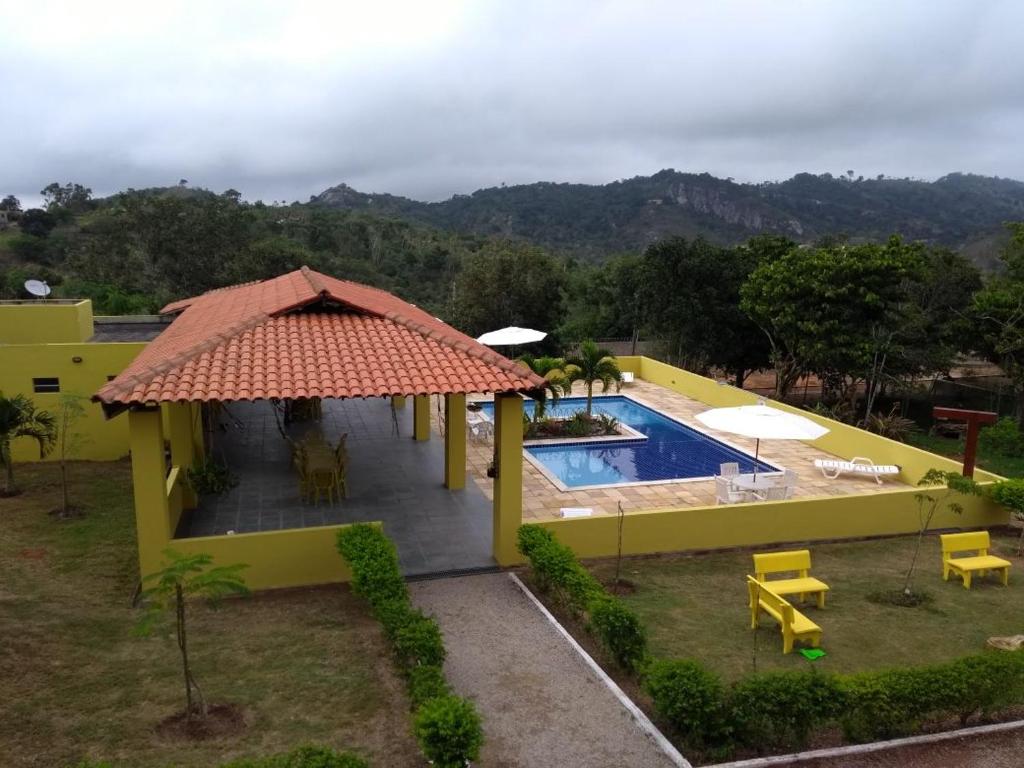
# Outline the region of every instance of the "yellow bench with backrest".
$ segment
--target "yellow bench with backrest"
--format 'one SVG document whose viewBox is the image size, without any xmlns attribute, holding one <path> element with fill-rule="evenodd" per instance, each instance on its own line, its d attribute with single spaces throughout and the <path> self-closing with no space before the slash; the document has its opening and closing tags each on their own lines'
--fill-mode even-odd
<svg viewBox="0 0 1024 768">
<path fill-rule="evenodd" d="M 758 581 L 765 583 L 779 596 L 798 595 L 801 602 L 805 600 L 807 594 L 816 594 L 818 608 L 825 608 L 825 594 L 829 589 L 828 585 L 818 579 L 808 576 L 811 565 L 811 558 L 809 550 L 801 550 L 754 554 L 753 559 L 755 576 Z M 797 577 L 769 580 L 768 575 L 779 573 L 795 573 Z"/>
<path fill-rule="evenodd" d="M 751 611 L 751 628 L 756 630 L 759 625 L 759 615 L 762 611 L 773 617 L 780 625 L 783 638 L 783 652 L 787 654 L 793 651 L 794 640 L 807 640 L 813 648 L 819 645 L 822 632 L 821 628 L 797 610 L 793 606 L 764 583 L 748 575 L 747 580 Z"/>
<path fill-rule="evenodd" d="M 1011 562 L 988 554 L 991 545 L 989 531 L 978 531 L 976 532 L 940 535 L 943 566 L 943 578 L 948 581 L 950 573 L 955 573 L 961 576 L 964 588 L 970 589 L 972 573 L 977 572 L 983 577 L 988 571 L 1001 571 L 1001 577 L 1004 587 L 1008 582 L 1008 574 Z M 976 555 L 961 557 L 954 557 L 957 552 L 975 551 Z"/>
</svg>

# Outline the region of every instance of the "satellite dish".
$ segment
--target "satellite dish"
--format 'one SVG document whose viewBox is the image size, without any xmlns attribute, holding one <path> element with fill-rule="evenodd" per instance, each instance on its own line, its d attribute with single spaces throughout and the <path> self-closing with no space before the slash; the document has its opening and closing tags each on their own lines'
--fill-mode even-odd
<svg viewBox="0 0 1024 768">
<path fill-rule="evenodd" d="M 37 298 L 44 299 L 50 295 L 51 289 L 45 281 L 30 279 L 25 282 L 24 285 L 26 291 Z"/>
</svg>

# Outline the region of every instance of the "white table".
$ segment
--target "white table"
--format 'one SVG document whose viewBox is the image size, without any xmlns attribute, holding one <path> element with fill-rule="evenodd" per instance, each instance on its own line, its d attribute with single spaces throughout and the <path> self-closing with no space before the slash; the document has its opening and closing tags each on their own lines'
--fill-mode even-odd
<svg viewBox="0 0 1024 768">
<path fill-rule="evenodd" d="M 739 489 L 746 491 L 761 491 L 773 487 L 777 485 L 775 477 L 759 473 L 758 475 L 748 474 L 740 474 L 730 478 L 731 485 Z"/>
</svg>

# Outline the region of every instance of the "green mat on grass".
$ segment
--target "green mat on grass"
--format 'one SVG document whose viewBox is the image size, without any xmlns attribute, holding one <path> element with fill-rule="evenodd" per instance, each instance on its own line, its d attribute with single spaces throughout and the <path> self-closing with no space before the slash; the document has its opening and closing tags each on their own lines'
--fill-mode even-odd
<svg viewBox="0 0 1024 768">
<path fill-rule="evenodd" d="M 806 658 L 813 661 L 820 658 L 826 656 L 826 652 L 818 648 L 811 648 L 809 649 L 805 648 L 798 651 Z"/>
</svg>

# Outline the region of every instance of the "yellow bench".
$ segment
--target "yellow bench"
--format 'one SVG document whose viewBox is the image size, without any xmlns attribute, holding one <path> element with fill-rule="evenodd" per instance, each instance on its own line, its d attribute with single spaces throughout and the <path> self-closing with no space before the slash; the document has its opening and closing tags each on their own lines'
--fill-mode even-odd
<svg viewBox="0 0 1024 768">
<path fill-rule="evenodd" d="M 817 594 L 817 608 L 825 608 L 825 595 L 829 588 L 824 582 L 809 576 L 811 565 L 811 558 L 809 550 L 801 550 L 754 554 L 753 558 L 755 577 L 758 581 L 769 585 L 773 592 L 780 596 L 799 595 L 799 599 L 802 603 L 808 594 Z M 768 581 L 768 574 L 790 572 L 798 574 L 796 578 L 785 578 Z"/>
<path fill-rule="evenodd" d="M 1002 584 L 1007 586 L 1010 562 L 1001 558 L 989 555 L 988 551 L 991 546 L 989 531 L 940 535 L 943 565 L 943 578 L 948 581 L 951 572 L 961 576 L 964 588 L 970 589 L 972 573 L 977 572 L 984 577 L 988 571 L 1001 571 Z M 953 557 L 957 552 L 976 551 L 976 555 L 964 557 Z"/>
<path fill-rule="evenodd" d="M 792 653 L 794 640 L 807 640 L 812 647 L 818 647 L 822 632 L 821 628 L 794 608 L 791 604 L 775 592 L 767 585 L 748 575 L 747 580 L 751 611 L 751 628 L 756 630 L 759 625 L 759 615 L 762 611 L 773 617 L 780 625 L 783 638 L 783 654 Z"/>
</svg>

